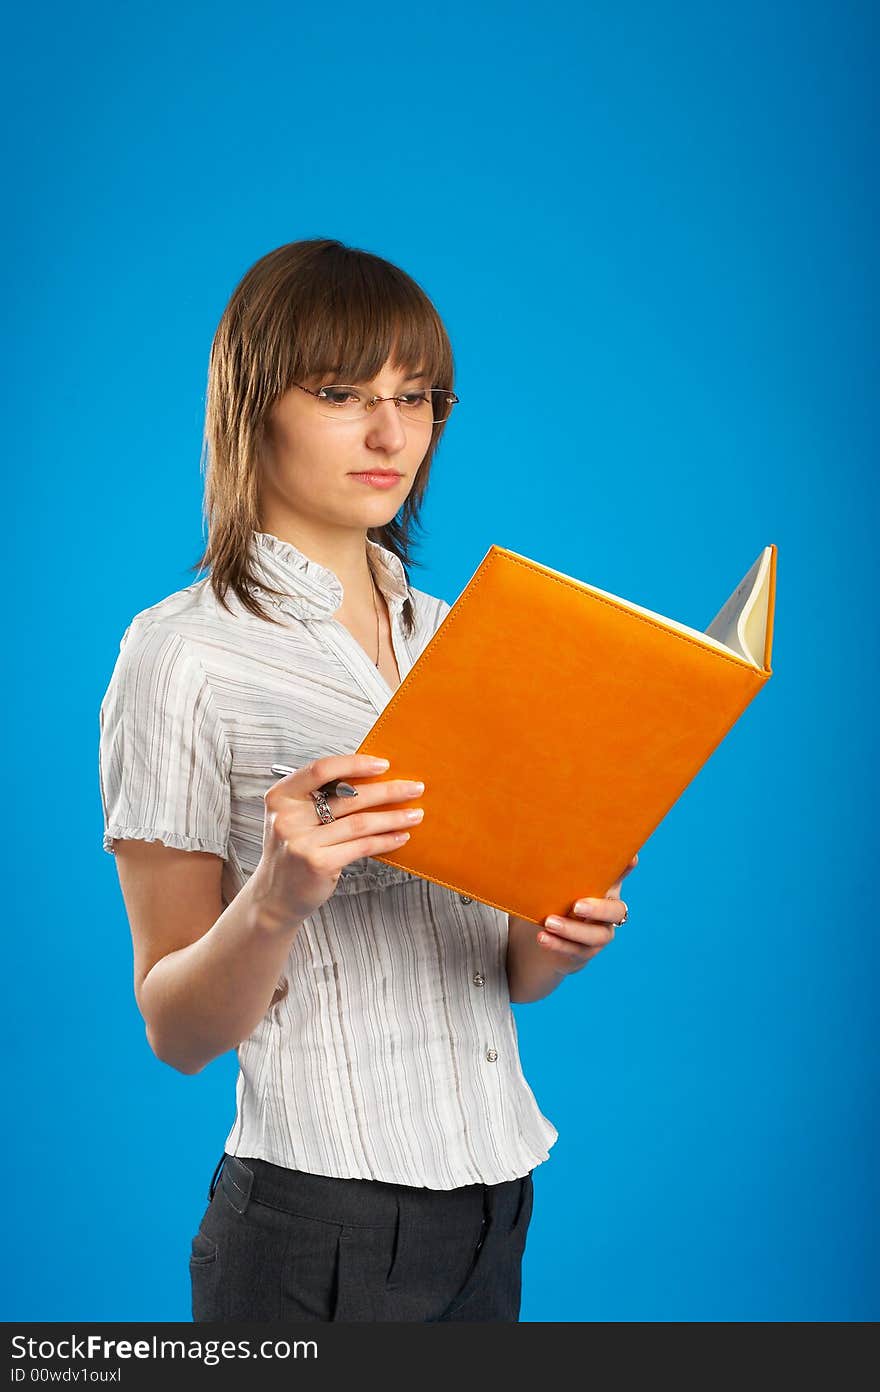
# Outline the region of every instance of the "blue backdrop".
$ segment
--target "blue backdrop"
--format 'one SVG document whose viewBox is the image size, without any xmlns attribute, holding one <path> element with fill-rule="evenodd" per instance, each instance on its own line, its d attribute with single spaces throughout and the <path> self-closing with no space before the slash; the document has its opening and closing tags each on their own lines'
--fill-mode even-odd
<svg viewBox="0 0 880 1392">
<path fill-rule="evenodd" d="M 401 263 L 435 300 L 453 339 L 461 400 L 435 463 L 414 585 L 453 601 L 494 542 L 702 629 L 769 541 L 779 546 L 774 676 L 646 845 L 625 889 L 630 919 L 607 949 L 542 1003 L 515 1007 L 526 1076 L 561 1137 L 535 1176 L 536 1205 L 524 1263 L 523 1321 L 871 1320 L 878 1317 L 877 927 L 870 872 L 875 791 L 877 348 L 875 6 L 850 3 L 716 3 L 462 4 L 372 12 L 342 1 L 328 10 L 255 2 L 246 6 L 150 4 L 22 7 L 8 21 L 14 59 L 5 72 L 11 207 L 2 227 L 10 331 L 6 345 L 10 671 L 4 752 L 8 914 L 5 977 L 6 1320 L 189 1320 L 188 1250 L 233 1113 L 234 1053 L 190 1078 L 156 1062 L 133 997 L 131 941 L 113 859 L 104 852 L 97 772 L 98 707 L 133 614 L 189 582 L 201 542 L 199 455 L 209 340 L 235 282 L 268 249 L 303 236 L 333 236 Z"/>
</svg>

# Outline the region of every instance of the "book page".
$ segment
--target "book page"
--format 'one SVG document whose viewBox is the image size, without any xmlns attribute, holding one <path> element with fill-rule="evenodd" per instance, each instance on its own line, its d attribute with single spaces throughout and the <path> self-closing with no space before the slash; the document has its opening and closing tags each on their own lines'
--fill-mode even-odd
<svg viewBox="0 0 880 1392">
<path fill-rule="evenodd" d="M 758 667 L 762 665 L 768 617 L 770 552 L 769 546 L 759 556 L 747 574 L 706 629 L 707 634 L 718 639 L 727 647 Z"/>
</svg>

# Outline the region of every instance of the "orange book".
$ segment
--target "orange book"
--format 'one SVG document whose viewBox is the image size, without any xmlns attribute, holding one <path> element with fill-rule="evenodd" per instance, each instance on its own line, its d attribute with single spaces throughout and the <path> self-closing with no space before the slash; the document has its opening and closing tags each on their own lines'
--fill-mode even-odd
<svg viewBox="0 0 880 1392">
<path fill-rule="evenodd" d="M 776 545 L 767 546 L 703 633 L 494 544 L 356 752 L 386 756 L 392 765 L 380 778 L 418 778 L 427 784 L 422 796 L 394 806 L 423 805 L 426 815 L 400 849 L 374 857 L 540 925 L 549 913 L 567 915 L 578 896 L 604 896 L 772 674 L 770 664 L 775 603 Z"/>
</svg>

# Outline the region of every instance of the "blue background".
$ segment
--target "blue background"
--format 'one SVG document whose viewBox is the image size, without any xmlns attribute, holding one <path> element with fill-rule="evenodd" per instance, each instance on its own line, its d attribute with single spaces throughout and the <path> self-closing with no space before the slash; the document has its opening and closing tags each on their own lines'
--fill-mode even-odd
<svg viewBox="0 0 880 1392">
<path fill-rule="evenodd" d="M 461 401 L 435 462 L 414 584 L 453 601 L 494 542 L 702 629 L 768 542 L 780 548 L 773 677 L 646 845 L 626 888 L 630 920 L 607 949 L 542 1003 L 515 1007 L 526 1076 L 561 1137 L 535 1175 L 536 1205 L 524 1263 L 523 1321 L 869 1320 L 878 1318 L 877 917 L 870 872 L 876 779 L 877 184 L 873 173 L 877 39 L 871 4 L 588 4 L 306 9 L 278 3 L 170 5 L 23 7 L 12 16 L 5 92 L 11 208 L 2 228 L 11 332 L 3 366 L 13 408 L 7 420 L 9 708 L 5 742 L 8 915 L 5 973 L 6 1320 L 189 1320 L 188 1250 L 233 1113 L 235 1054 L 188 1078 L 156 1063 L 133 997 L 131 943 L 114 862 L 104 851 L 97 774 L 98 707 L 131 616 L 186 583 L 201 546 L 199 453 L 209 341 L 234 283 L 268 249 L 305 236 L 334 236 L 400 263 L 433 297 L 453 338 Z"/>
</svg>

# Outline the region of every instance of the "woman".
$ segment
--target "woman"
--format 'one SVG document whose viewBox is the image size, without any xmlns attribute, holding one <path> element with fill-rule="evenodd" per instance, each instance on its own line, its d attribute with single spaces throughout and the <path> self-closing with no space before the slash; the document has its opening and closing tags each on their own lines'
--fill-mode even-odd
<svg viewBox="0 0 880 1392">
<path fill-rule="evenodd" d="M 418 834 L 420 786 L 353 753 L 451 607 L 408 583 L 410 534 L 455 396 L 451 346 L 435 307 L 411 277 L 379 257 L 319 238 L 282 246 L 260 259 L 238 284 L 220 321 L 210 355 L 205 434 L 207 547 L 196 567 L 211 574 L 136 615 L 127 629 L 101 710 L 100 771 L 107 851 L 114 852 L 134 941 L 136 998 L 156 1057 L 189 1074 L 234 1047 L 239 1059 L 235 1114 L 191 1250 L 193 1320 L 518 1321 L 522 1259 L 533 1202 L 532 1171 L 558 1137 L 522 1075 L 510 999 L 535 999 L 602 946 L 624 906 L 609 898 L 602 925 L 541 947 L 531 924 L 524 940 L 502 912 L 373 858 Z M 296 770 L 277 779 L 276 764 Z M 357 790 L 343 797 L 337 779 Z"/>
</svg>

